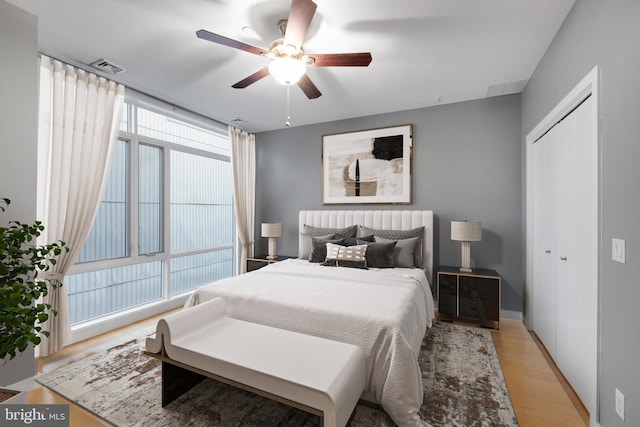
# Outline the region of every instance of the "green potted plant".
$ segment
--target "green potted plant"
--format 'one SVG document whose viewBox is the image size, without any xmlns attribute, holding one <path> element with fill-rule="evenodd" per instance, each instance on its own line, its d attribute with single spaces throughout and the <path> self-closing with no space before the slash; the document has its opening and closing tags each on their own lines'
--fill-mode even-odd
<svg viewBox="0 0 640 427">
<path fill-rule="evenodd" d="M 42 324 L 48 320 L 50 315 L 54 316 L 58 313 L 48 304 L 42 302 L 41 297 L 45 296 L 59 285 L 48 279 L 42 274 L 56 264 L 56 256 L 69 249 L 63 241 L 39 246 L 34 240 L 45 230 L 43 224 L 37 220 L 31 225 L 12 221 L 5 227 L 0 227 L 0 360 L 6 361 L 12 359 L 18 354 L 26 350 L 29 344 L 38 345 L 41 341 L 41 336 L 49 336 L 49 332 L 43 329 Z M 10 203 L 10 199 L 0 199 L 0 212 L 4 213 Z"/>
</svg>

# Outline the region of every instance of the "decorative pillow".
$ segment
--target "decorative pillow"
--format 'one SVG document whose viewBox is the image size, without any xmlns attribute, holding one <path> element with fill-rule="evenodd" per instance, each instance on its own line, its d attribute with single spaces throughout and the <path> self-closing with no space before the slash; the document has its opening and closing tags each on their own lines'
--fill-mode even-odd
<svg viewBox="0 0 640 427">
<path fill-rule="evenodd" d="M 417 249 L 414 253 L 414 258 L 413 265 L 420 268 L 423 266 L 422 253 L 422 239 L 424 235 L 424 226 L 419 227 L 408 230 L 384 230 L 374 229 L 362 226 L 360 228 L 360 232 L 365 235 L 372 234 L 378 237 L 397 241 L 414 237 L 418 237 L 421 240 L 417 246 Z"/>
<path fill-rule="evenodd" d="M 312 246 L 312 250 L 308 260 L 314 263 L 321 263 L 325 261 L 327 254 L 327 243 L 342 245 L 344 240 L 340 239 L 322 239 L 314 237 L 311 237 Z"/>
<path fill-rule="evenodd" d="M 298 258 L 308 260 L 311 254 L 312 250 L 312 245 L 311 238 L 312 236 L 304 233 L 300 233 L 300 236 L 302 236 L 299 249 Z M 315 237 L 321 239 L 327 240 L 334 239 L 335 235 L 333 234 L 329 234 L 325 235 L 313 236 Z"/>
<path fill-rule="evenodd" d="M 413 238 L 397 240 L 394 250 L 394 261 L 395 267 L 412 268 L 417 267 L 414 262 L 415 254 L 421 244 L 421 239 L 418 237 L 411 237 Z M 376 236 L 374 241 L 382 243 L 390 243 L 395 241 L 393 240 L 384 238 Z"/>
<path fill-rule="evenodd" d="M 326 243 L 327 255 L 325 262 L 321 265 L 330 266 L 337 266 L 355 268 L 367 269 L 367 261 L 366 259 L 367 245 L 344 246 L 330 243 Z"/>
<path fill-rule="evenodd" d="M 324 235 L 331 234 L 339 235 L 347 237 L 355 237 L 357 230 L 357 225 L 350 226 L 345 228 L 337 229 L 339 228 L 322 228 L 310 226 L 305 224 L 304 227 L 304 233 L 310 236 L 320 236 Z"/>
<path fill-rule="evenodd" d="M 344 241 L 344 245 L 347 246 L 352 246 L 360 244 L 366 244 L 370 242 L 374 242 L 374 236 L 372 235 L 360 237 L 349 237 L 337 234 L 335 237 L 337 239 L 343 239 Z"/>
<path fill-rule="evenodd" d="M 395 268 L 394 255 L 394 251 L 397 241 L 393 241 L 388 243 L 369 243 L 367 247 L 366 256 L 367 266 L 371 268 Z"/>
</svg>

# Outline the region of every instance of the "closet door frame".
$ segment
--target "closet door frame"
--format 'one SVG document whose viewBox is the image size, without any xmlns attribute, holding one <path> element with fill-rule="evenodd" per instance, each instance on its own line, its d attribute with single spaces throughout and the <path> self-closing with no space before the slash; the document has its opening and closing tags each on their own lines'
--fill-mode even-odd
<svg viewBox="0 0 640 427">
<path fill-rule="evenodd" d="M 534 195 L 533 191 L 534 175 L 534 167 L 533 144 L 564 117 L 583 102 L 588 97 L 592 95 L 596 110 L 595 119 L 598 164 L 597 179 L 598 184 L 597 195 L 597 252 L 597 271 L 596 275 L 597 285 L 597 323 L 596 340 L 597 346 L 596 365 L 596 392 L 595 413 L 591 413 L 592 422 L 599 419 L 599 395 L 598 391 L 600 379 L 600 351 L 601 275 L 601 201 L 600 196 L 601 178 L 600 163 L 601 143 L 599 122 L 600 110 L 599 70 L 596 65 L 577 85 L 525 138 L 526 155 L 526 200 L 526 228 L 525 232 L 526 238 L 526 265 L 525 300 L 523 320 L 528 330 L 533 330 L 533 296 L 534 224 L 533 220 L 534 208 Z M 590 403 L 584 402 L 587 407 Z"/>
</svg>

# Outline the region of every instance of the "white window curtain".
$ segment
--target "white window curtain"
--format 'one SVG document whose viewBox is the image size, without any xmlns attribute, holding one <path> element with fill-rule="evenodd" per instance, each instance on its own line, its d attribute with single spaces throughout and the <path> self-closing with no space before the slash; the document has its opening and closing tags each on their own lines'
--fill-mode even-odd
<svg viewBox="0 0 640 427">
<path fill-rule="evenodd" d="M 231 144 L 231 157 L 234 191 L 234 207 L 236 222 L 236 231 L 241 244 L 241 273 L 246 273 L 246 259 L 253 256 L 254 246 L 255 189 L 255 135 L 239 130 L 229 125 L 228 131 Z"/>
<path fill-rule="evenodd" d="M 42 217 L 45 230 L 41 238 L 43 242 L 65 241 L 71 251 L 61 254 L 56 265 L 48 272 L 50 279 L 59 285 L 45 297 L 43 302 L 51 304 L 59 315 L 50 317 L 42 328 L 50 332 L 50 337 L 44 337 L 35 350 L 38 357 L 48 356 L 71 342 L 70 318 L 67 292 L 61 281 L 73 265 L 91 228 L 109 168 L 110 155 L 117 135 L 124 102 L 124 86 L 123 86 L 41 55 L 40 68 L 39 132 L 39 194 Z"/>
</svg>

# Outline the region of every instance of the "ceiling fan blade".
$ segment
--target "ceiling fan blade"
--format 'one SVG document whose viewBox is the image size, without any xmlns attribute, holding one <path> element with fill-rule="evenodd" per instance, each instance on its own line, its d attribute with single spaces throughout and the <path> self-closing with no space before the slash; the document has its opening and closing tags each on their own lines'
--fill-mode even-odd
<svg viewBox="0 0 640 427">
<path fill-rule="evenodd" d="M 308 76 L 304 74 L 297 83 L 298 85 L 309 99 L 314 99 L 320 97 L 322 94 Z"/>
<path fill-rule="evenodd" d="M 201 29 L 196 32 L 197 37 L 199 38 L 230 47 L 241 50 L 258 55 L 263 55 L 269 52 L 264 49 L 253 46 L 242 42 L 232 39 Z"/>
<path fill-rule="evenodd" d="M 308 56 L 314 59 L 312 66 L 368 66 L 372 60 L 371 52 L 362 52 L 360 53 L 349 53 L 327 54 L 309 54 Z"/>
<path fill-rule="evenodd" d="M 265 67 L 231 86 L 234 88 L 245 88 L 270 74 L 267 67 Z"/>
<path fill-rule="evenodd" d="M 290 12 L 288 17 L 284 40 L 284 45 L 292 45 L 299 49 L 303 42 L 316 10 L 317 6 L 312 0 L 292 0 Z"/>
</svg>

